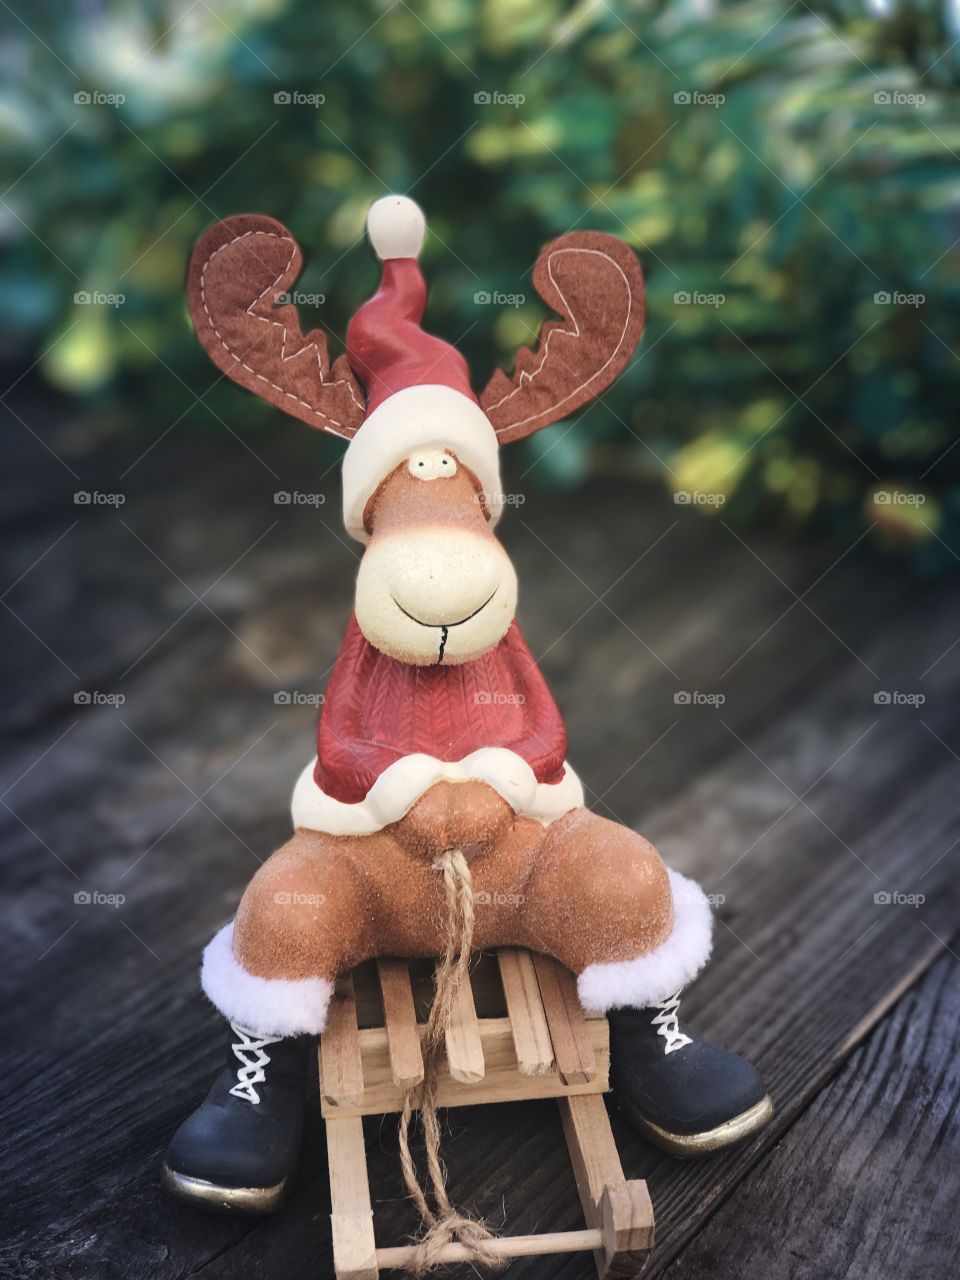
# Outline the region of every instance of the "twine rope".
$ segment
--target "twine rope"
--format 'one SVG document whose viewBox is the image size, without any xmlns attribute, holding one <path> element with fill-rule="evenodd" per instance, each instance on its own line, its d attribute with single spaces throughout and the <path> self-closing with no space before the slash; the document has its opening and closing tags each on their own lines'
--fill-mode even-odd
<svg viewBox="0 0 960 1280">
<path fill-rule="evenodd" d="M 435 977 L 436 989 L 423 1040 L 424 1080 L 406 1091 L 399 1123 L 400 1161 L 406 1188 L 417 1207 L 427 1231 L 418 1239 L 413 1259 L 407 1266 L 408 1274 L 419 1277 L 441 1264 L 443 1247 L 454 1240 L 469 1250 L 472 1261 L 491 1267 L 500 1268 L 506 1261 L 491 1245 L 495 1238 L 482 1221 L 460 1213 L 451 1203 L 446 1186 L 446 1173 L 440 1155 L 440 1134 L 436 1103 L 437 1087 L 446 1034 L 456 996 L 463 981 L 469 981 L 469 969 L 475 920 L 472 878 L 466 858 L 459 849 L 444 851 L 437 864 L 443 875 L 446 904 L 445 947 Z M 416 1169 L 408 1141 L 414 1111 L 418 1109 L 424 1134 L 429 1181 L 436 1207 L 431 1207 Z"/>
</svg>

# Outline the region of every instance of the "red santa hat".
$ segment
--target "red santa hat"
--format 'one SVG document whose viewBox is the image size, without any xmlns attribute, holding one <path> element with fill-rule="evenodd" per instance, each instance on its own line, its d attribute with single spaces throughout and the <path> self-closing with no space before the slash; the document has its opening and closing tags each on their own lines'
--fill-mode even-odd
<svg viewBox="0 0 960 1280">
<path fill-rule="evenodd" d="M 425 232 L 425 217 L 414 201 L 402 196 L 386 196 L 373 204 L 367 218 L 368 236 L 383 265 L 381 286 L 375 295 L 360 307 L 347 330 L 347 358 L 367 392 L 367 416 L 349 444 L 342 463 L 344 520 L 348 532 L 361 542 L 368 539 L 363 523 L 364 508 L 382 481 L 417 449 L 447 449 L 477 477 L 486 497 L 493 523 L 499 516 L 502 502 L 497 436 L 471 388 L 468 366 L 456 348 L 420 328 L 428 292 L 417 259 Z"/>
</svg>

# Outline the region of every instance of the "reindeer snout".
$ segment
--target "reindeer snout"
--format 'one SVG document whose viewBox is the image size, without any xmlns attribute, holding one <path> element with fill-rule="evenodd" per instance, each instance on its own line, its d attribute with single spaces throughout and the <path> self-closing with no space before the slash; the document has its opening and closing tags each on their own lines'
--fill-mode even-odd
<svg viewBox="0 0 960 1280">
<path fill-rule="evenodd" d="M 514 618 L 517 590 L 515 573 L 507 555 L 493 535 L 450 526 L 429 526 L 395 532 L 373 540 L 363 558 L 357 580 L 356 613 L 361 630 L 374 646 L 400 660 L 424 665 L 437 662 L 458 663 L 476 658 L 499 642 Z"/>
</svg>

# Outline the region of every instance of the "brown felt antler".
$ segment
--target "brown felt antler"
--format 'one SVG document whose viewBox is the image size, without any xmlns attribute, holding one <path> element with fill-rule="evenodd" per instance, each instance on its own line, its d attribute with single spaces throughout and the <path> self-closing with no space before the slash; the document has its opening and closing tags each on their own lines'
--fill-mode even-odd
<svg viewBox="0 0 960 1280">
<path fill-rule="evenodd" d="M 480 398 L 481 406 L 493 425 L 500 443 L 520 439 L 574 412 L 610 385 L 627 363 L 641 336 L 644 322 L 644 293 L 641 269 L 633 251 L 619 239 L 599 233 L 575 231 L 549 242 L 537 259 L 531 279 L 540 297 L 564 319 L 544 324 L 536 351 L 524 348 L 518 352 L 513 379 L 497 369 Z"/>
<path fill-rule="evenodd" d="M 230 378 L 282 410 L 330 434 L 350 438 L 363 420 L 366 405 L 360 388 L 343 355 L 330 367 L 326 338 L 318 329 L 302 335 L 297 309 L 291 304 L 276 305 L 296 281 L 302 268 L 302 252 L 289 231 L 276 220 L 256 215 L 242 215 L 222 220 L 203 234 L 192 255 L 189 273 L 189 304 L 198 338 L 212 360 Z"/>
</svg>

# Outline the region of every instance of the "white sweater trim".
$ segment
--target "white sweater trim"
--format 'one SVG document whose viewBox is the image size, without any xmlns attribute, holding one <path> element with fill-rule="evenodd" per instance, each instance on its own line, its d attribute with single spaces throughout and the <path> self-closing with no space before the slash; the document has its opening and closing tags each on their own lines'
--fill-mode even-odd
<svg viewBox="0 0 960 1280">
<path fill-rule="evenodd" d="M 518 815 L 531 817 L 546 825 L 584 803 L 582 784 L 568 764 L 561 782 L 550 784 L 538 783 L 531 766 L 517 754 L 504 748 L 481 748 L 458 762 L 443 762 L 420 752 L 397 760 L 379 776 L 364 799 L 356 803 L 344 803 L 323 792 L 314 780 L 315 760 L 308 764 L 296 783 L 292 799 L 293 826 L 336 835 L 360 835 L 373 833 L 405 816 L 416 800 L 438 781 L 481 781 L 488 784 L 509 803 Z"/>
</svg>

